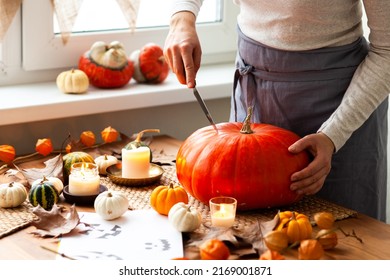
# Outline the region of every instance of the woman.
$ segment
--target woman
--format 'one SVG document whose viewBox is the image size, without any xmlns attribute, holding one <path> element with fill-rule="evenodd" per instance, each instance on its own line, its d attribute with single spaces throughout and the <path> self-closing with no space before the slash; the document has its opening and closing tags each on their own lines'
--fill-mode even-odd
<svg viewBox="0 0 390 280">
<path fill-rule="evenodd" d="M 240 8 L 238 19 L 238 48 L 230 121 L 242 121 L 249 106 L 254 106 L 254 121 L 273 124 L 293 131 L 303 137 L 289 148 L 290 152 L 295 153 L 307 149 L 315 158 L 306 168 L 292 175 L 291 189 L 306 195 L 317 194 L 322 197 L 385 222 L 386 217 L 387 161 L 387 98 L 390 91 L 390 0 L 352 0 L 348 1 L 296 0 L 234 0 Z M 195 77 L 201 63 L 201 47 L 196 32 L 195 21 L 203 0 L 182 1 L 176 1 L 171 18 L 170 29 L 165 45 L 164 54 L 179 82 L 190 88 L 195 86 Z M 364 3 L 370 30 L 369 45 L 363 36 L 362 23 L 362 5 Z"/>
</svg>

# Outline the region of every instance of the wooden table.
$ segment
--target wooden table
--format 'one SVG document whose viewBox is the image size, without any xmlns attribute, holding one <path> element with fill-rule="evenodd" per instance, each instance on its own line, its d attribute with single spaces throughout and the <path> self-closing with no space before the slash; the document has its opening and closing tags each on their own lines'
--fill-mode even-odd
<svg viewBox="0 0 390 280">
<path fill-rule="evenodd" d="M 339 233 L 339 243 L 336 248 L 326 252 L 324 259 L 361 260 L 390 260 L 390 226 L 384 223 L 359 213 L 357 217 L 349 218 L 336 222 L 336 226 L 340 227 L 346 232 L 354 232 L 363 240 L 363 244 L 354 238 L 348 237 L 344 237 Z M 49 239 L 37 238 L 29 233 L 35 228 L 28 227 L 10 235 L 0 239 L 0 259 L 7 260 L 48 260 L 56 258 L 56 254 L 42 248 L 44 246 L 55 249 L 56 245 L 53 239 Z M 163 148 L 166 154 L 176 154 L 176 153 L 182 141 L 166 136 L 158 136 L 152 141 L 151 148 Z M 93 211 L 93 208 L 85 207 L 77 207 L 77 211 Z M 292 251 L 286 256 L 290 259 L 296 258 L 296 251 Z M 318 227 L 314 227 L 314 232 L 318 231 Z"/>
</svg>

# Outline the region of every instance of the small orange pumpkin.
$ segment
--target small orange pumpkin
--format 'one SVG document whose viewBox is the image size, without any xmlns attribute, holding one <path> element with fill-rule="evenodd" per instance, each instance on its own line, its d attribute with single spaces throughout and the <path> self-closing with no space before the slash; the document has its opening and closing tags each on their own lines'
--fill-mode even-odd
<svg viewBox="0 0 390 280">
<path fill-rule="evenodd" d="M 90 147 L 94 145 L 96 141 L 96 139 L 95 134 L 91 131 L 83 131 L 80 136 L 80 139 L 81 143 L 87 147 Z"/>
<path fill-rule="evenodd" d="M 0 145 L 0 161 L 2 161 L 6 163 L 11 163 L 15 158 L 16 152 L 13 146 L 7 145 Z"/>
<path fill-rule="evenodd" d="M 278 213 L 280 219 L 278 225 L 276 226 L 276 230 L 281 230 L 286 232 L 288 239 L 290 244 L 306 239 L 311 238 L 312 232 L 312 226 L 309 219 L 306 215 L 292 211 L 286 211 Z"/>
<path fill-rule="evenodd" d="M 101 136 L 104 142 L 104 143 L 108 143 L 115 142 L 117 139 L 119 135 L 119 132 L 115 129 L 110 126 L 108 126 L 102 131 L 101 132 Z"/>
<path fill-rule="evenodd" d="M 50 154 L 54 149 L 50 138 L 42 138 L 44 139 L 39 139 L 37 140 L 35 150 L 40 154 L 44 156 L 46 156 Z"/>
<path fill-rule="evenodd" d="M 229 258 L 230 254 L 229 248 L 226 246 L 224 242 L 218 239 L 209 239 L 200 245 L 199 248 L 200 258 L 203 260 L 225 260 Z"/>
<path fill-rule="evenodd" d="M 169 186 L 163 185 L 157 186 L 152 192 L 150 198 L 150 206 L 160 214 L 168 216 L 168 214 L 173 205 L 179 202 L 184 202 L 186 205 L 188 202 L 188 195 L 186 191 L 181 186 L 175 185 L 172 182 Z"/>
</svg>

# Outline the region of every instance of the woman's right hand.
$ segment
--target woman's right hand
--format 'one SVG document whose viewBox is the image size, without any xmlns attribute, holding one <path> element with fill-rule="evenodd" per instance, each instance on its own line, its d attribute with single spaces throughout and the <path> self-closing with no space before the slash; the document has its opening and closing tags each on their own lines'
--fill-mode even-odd
<svg viewBox="0 0 390 280">
<path fill-rule="evenodd" d="M 170 22 L 170 29 L 165 42 L 164 51 L 164 56 L 172 71 L 177 77 L 181 84 L 186 84 L 189 89 L 195 87 L 195 80 L 197 72 L 200 67 L 202 50 L 201 49 L 200 42 L 197 34 L 195 25 L 196 19 L 195 15 L 191 12 L 183 11 L 184 12 L 179 12 L 173 15 Z"/>
</svg>

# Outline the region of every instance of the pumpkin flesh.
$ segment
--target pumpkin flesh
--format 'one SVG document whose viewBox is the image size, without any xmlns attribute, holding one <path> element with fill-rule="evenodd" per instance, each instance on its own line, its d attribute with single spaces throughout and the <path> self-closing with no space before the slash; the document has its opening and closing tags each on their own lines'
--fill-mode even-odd
<svg viewBox="0 0 390 280">
<path fill-rule="evenodd" d="M 195 132 L 186 139 L 178 151 L 176 162 L 177 176 L 180 182 L 189 193 L 203 203 L 208 204 L 209 199 L 216 196 L 228 196 L 236 198 L 238 202 L 237 209 L 245 210 L 281 206 L 291 204 L 300 200 L 301 196 L 290 190 L 291 175 L 307 166 L 309 162 L 308 154 L 304 152 L 297 154 L 293 154 L 288 151 L 288 147 L 300 138 L 294 133 L 268 124 L 251 124 L 252 133 L 246 134 L 239 132 L 244 124 L 237 122 L 217 124 L 218 134 L 211 125 L 203 128 Z"/>
</svg>

